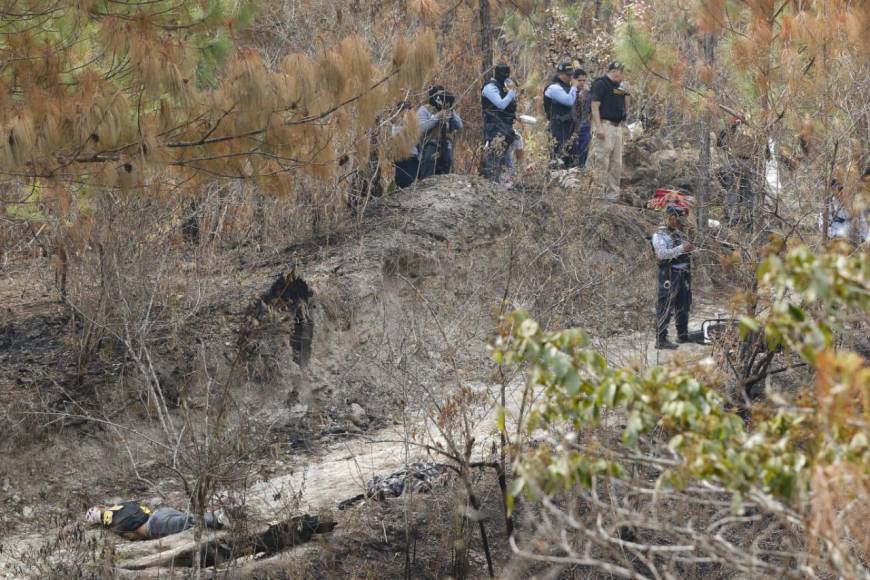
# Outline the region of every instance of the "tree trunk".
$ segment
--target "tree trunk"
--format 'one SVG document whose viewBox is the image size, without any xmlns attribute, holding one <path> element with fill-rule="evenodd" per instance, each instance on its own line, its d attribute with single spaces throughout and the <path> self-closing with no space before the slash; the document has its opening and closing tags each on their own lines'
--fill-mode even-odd
<svg viewBox="0 0 870 580">
<path fill-rule="evenodd" d="M 480 34 L 481 64 L 481 72 L 483 79 L 487 78 L 493 66 L 493 55 L 492 36 L 490 7 L 489 0 L 480 0 L 479 7 Z"/>
<path fill-rule="evenodd" d="M 700 170 L 696 186 L 697 213 L 698 229 L 699 236 L 703 239 L 707 228 L 707 207 L 709 194 L 712 189 L 711 178 L 711 140 L 710 135 L 712 128 L 712 113 L 706 112 L 702 126 L 700 161 Z M 703 44 L 704 62 L 707 67 L 713 68 L 715 41 L 711 33 L 704 36 Z"/>
</svg>

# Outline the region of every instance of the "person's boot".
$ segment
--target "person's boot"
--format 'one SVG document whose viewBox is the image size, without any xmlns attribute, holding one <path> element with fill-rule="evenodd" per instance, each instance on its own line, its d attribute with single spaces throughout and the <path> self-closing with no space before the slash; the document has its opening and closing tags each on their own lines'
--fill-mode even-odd
<svg viewBox="0 0 870 580">
<path fill-rule="evenodd" d="M 691 341 L 688 335 L 678 335 L 677 339 L 677 343 L 682 344 L 691 342 Z"/>
<path fill-rule="evenodd" d="M 678 348 L 678 345 L 671 342 L 666 339 L 668 338 L 661 338 L 656 341 L 655 348 L 659 350 L 674 350 Z"/>
</svg>

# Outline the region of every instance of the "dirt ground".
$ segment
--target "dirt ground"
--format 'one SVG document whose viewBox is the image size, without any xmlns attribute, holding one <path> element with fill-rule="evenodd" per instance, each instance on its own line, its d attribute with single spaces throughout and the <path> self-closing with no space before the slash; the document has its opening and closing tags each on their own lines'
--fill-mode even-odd
<svg viewBox="0 0 870 580">
<path fill-rule="evenodd" d="M 233 394 L 257 419 L 272 456 L 262 458 L 243 489 L 248 503 L 264 521 L 283 509 L 332 515 L 336 504 L 357 492 L 372 475 L 388 472 L 424 453 L 397 442 L 409 437 L 431 445 L 442 436 L 427 422 L 466 385 L 476 385 L 472 421 L 481 457 L 487 453 L 486 437 L 493 432 L 497 390 L 486 348 L 503 308 L 526 308 L 549 326 L 581 326 L 590 330 L 600 345 L 624 359 L 652 356 L 653 263 L 646 238 L 658 217 L 647 210 L 586 200 L 579 191 L 543 184 L 504 190 L 474 178 L 448 176 L 373 202 L 363 217 L 329 238 L 287 248 L 280 256 L 243 255 L 238 267 L 205 280 L 212 291 L 181 329 L 181 347 L 155 346 L 165 386 L 192 400 L 199 392 L 184 383 L 191 370 L 194 345 L 207 341 L 210 357 L 230 359 L 245 350 L 245 374 Z M 92 419 L 103 400 L 114 401 L 129 388 L 127 360 L 108 350 L 84 370 L 77 364 L 73 320 L 64 310 L 41 262 L 21 262 L 6 268 L 0 291 L 0 390 L 5 401 L 0 429 L 6 432 L 0 492 L 0 573 L 10 577 L 34 571 L 45 537 L 78 517 L 90 503 L 134 497 L 153 504 L 185 505 L 182 486 L 143 440 L 160 433 L 147 406 L 130 397 L 112 420 L 135 430 L 137 437 L 118 438 L 118 429 Z M 330 568 L 337 577 L 399 577 L 404 569 L 406 500 L 371 502 L 337 516 L 338 530 L 306 547 L 300 559 L 289 553 L 244 568 L 251 578 L 317 577 Z M 448 517 L 451 507 L 438 507 L 455 493 L 414 502 L 422 541 L 414 540 L 418 577 L 443 577 L 450 550 L 430 525 L 433 517 Z M 264 315 L 261 300 L 277 278 L 291 271 L 307 288 L 304 323 L 289 316 Z M 481 474 L 486 509 L 498 520 L 499 501 L 487 474 Z M 471 546 L 476 575 L 486 573 L 479 547 Z M 381 529 L 357 535 L 354 529 L 381 521 Z M 350 557 L 373 550 L 379 557 Z M 280 564 L 289 554 L 294 566 Z M 25 424 L 30 437 L 19 436 Z"/>
</svg>

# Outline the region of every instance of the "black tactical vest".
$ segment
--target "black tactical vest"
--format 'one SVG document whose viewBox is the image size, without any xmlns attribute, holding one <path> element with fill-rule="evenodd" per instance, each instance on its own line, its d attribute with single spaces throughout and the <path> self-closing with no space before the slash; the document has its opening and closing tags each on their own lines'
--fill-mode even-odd
<svg viewBox="0 0 870 580">
<path fill-rule="evenodd" d="M 658 266 L 670 268 L 671 267 L 678 264 L 689 264 L 691 268 L 691 258 L 689 253 L 683 253 L 675 258 L 658 261 Z M 670 248 L 674 248 L 684 243 L 684 241 L 679 230 L 671 230 L 665 226 L 660 226 L 659 231 L 667 234 L 671 240 L 671 244 Z"/>
<path fill-rule="evenodd" d="M 517 104 L 515 99 L 503 110 L 500 109 L 487 98 L 482 95 L 481 100 L 484 124 L 486 126 L 497 126 L 501 132 L 506 132 L 510 130 L 516 117 Z M 501 99 L 506 97 L 509 92 L 503 84 L 493 78 L 489 80 L 486 84 L 493 84 L 498 88 Z"/>
<path fill-rule="evenodd" d="M 553 100 L 546 96 L 546 90 L 553 84 L 558 84 L 564 89 L 566 93 L 570 92 L 571 88 L 570 84 L 564 82 L 557 77 L 554 77 L 545 90 L 543 102 L 544 109 L 548 119 L 552 122 L 564 123 L 575 120 L 574 107 L 564 105 Z"/>
</svg>

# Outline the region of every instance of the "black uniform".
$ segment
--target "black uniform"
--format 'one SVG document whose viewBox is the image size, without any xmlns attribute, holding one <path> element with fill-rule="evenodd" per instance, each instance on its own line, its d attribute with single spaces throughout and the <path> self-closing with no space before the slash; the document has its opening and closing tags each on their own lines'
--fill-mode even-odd
<svg viewBox="0 0 870 580">
<path fill-rule="evenodd" d="M 402 189 L 410 186 L 415 182 L 419 171 L 419 160 L 416 156 L 412 156 L 405 159 L 394 161 L 395 175 L 395 181 L 396 187 Z"/>
<path fill-rule="evenodd" d="M 678 341 L 688 341 L 688 327 L 689 313 L 692 301 L 691 280 L 691 259 L 689 254 L 678 249 L 684 242 L 679 231 L 663 226 L 654 233 L 652 242 L 658 258 L 660 253 L 673 256 L 663 259 L 658 259 L 658 285 L 656 315 L 657 325 L 657 343 L 667 342 L 668 326 L 672 315 L 675 315 Z"/>
<path fill-rule="evenodd" d="M 626 119 L 625 94 L 619 89 L 620 83 L 615 82 L 605 75 L 595 80 L 592 85 L 590 90 L 591 94 L 591 101 L 600 103 L 599 108 L 600 118 L 604 121 L 614 124 L 620 124 Z"/>
<path fill-rule="evenodd" d="M 544 109 L 549 121 L 549 129 L 554 141 L 554 147 L 551 153 L 551 159 L 562 161 L 564 167 L 571 167 L 575 165 L 578 156 L 576 135 L 577 127 L 577 116 L 574 106 L 566 106 L 550 98 L 545 92 L 543 99 Z M 557 85 L 567 93 L 571 92 L 572 88 L 570 84 L 563 81 L 556 75 L 548 86 Z"/>
<path fill-rule="evenodd" d="M 484 140 L 489 145 L 481 171 L 482 176 L 492 179 L 498 179 L 501 175 L 502 171 L 509 163 L 508 159 L 510 146 L 517 137 L 513 127 L 517 112 L 517 106 L 516 99 L 512 100 L 504 109 L 500 109 L 489 99 L 482 94 L 481 100 L 484 128 Z M 509 92 L 505 85 L 505 79 L 493 77 L 483 86 L 493 85 L 497 88 L 499 95 L 503 100 Z M 499 146 L 493 145 L 499 142 Z"/>
</svg>

